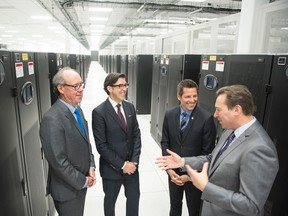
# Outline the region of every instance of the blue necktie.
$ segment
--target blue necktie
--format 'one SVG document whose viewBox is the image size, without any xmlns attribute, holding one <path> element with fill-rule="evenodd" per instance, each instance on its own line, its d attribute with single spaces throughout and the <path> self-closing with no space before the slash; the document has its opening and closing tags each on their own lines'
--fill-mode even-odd
<svg viewBox="0 0 288 216">
<path fill-rule="evenodd" d="M 76 115 L 77 121 L 79 125 L 79 126 L 81 129 L 85 137 L 86 137 L 86 134 L 83 122 L 80 114 L 78 108 L 76 108 L 74 112 Z"/>
</svg>

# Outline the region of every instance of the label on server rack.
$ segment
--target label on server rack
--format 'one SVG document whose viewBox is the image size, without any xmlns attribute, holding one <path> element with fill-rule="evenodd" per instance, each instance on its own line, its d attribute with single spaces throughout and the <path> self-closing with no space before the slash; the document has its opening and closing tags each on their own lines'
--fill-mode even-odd
<svg viewBox="0 0 288 216">
<path fill-rule="evenodd" d="M 24 76 L 23 63 L 24 62 L 17 62 L 19 63 L 15 63 L 15 66 L 16 78 L 19 78 Z"/>
<path fill-rule="evenodd" d="M 34 66 L 33 62 L 28 62 L 28 67 L 29 75 L 35 74 L 34 73 Z"/>
<path fill-rule="evenodd" d="M 215 71 L 224 72 L 224 65 L 225 65 L 224 61 L 217 61 L 216 64 Z"/>
<path fill-rule="evenodd" d="M 202 61 L 202 70 L 209 70 L 209 61 Z"/>
</svg>

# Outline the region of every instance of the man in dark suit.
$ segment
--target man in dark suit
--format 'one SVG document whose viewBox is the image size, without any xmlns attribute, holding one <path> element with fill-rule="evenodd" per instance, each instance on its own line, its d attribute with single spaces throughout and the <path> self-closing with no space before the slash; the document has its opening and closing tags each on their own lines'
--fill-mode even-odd
<svg viewBox="0 0 288 216">
<path fill-rule="evenodd" d="M 127 92 L 128 85 L 124 74 L 116 73 L 109 73 L 104 82 L 104 89 L 108 95 L 108 99 L 101 104 L 92 111 L 92 124 L 93 132 L 97 149 L 100 155 L 100 172 L 103 184 L 103 190 L 105 194 L 104 201 L 104 210 L 105 216 L 115 216 L 115 204 L 121 187 L 123 184 L 125 190 L 126 202 L 126 216 L 137 216 L 138 214 L 140 192 L 139 185 L 139 177 L 138 168 L 141 149 L 141 140 L 140 131 L 136 117 L 136 112 L 133 105 L 124 100 Z"/>
<path fill-rule="evenodd" d="M 254 109 L 253 98 L 246 86 L 238 85 L 233 85 L 220 88 L 216 93 L 217 98 L 215 104 L 216 110 L 214 114 L 224 129 L 227 129 L 220 138 L 218 144 L 211 154 L 205 156 L 187 157 L 182 158 L 174 152 L 167 150 L 171 156 L 161 157 L 156 160 L 160 168 L 165 169 L 180 167 L 187 170 L 190 177 L 193 183 L 202 193 L 201 197 L 203 201 L 201 216 L 238 216 L 242 215 L 257 216 L 264 216 L 264 206 L 279 168 L 277 152 L 274 144 L 264 129 L 253 115 Z"/>
<path fill-rule="evenodd" d="M 52 197 L 59 216 L 82 216 L 84 211 L 85 199 L 87 189 L 96 183 L 94 156 L 93 156 L 89 139 L 87 122 L 84 117 L 82 110 L 78 105 L 82 101 L 83 87 L 84 86 L 80 76 L 76 71 L 70 68 L 62 68 L 53 78 L 53 84 L 59 94 L 59 98 L 45 114 L 41 122 L 40 131 L 40 136 L 45 156 L 49 164 L 49 168 L 47 188 Z M 79 110 L 78 117 L 73 111 Z M 82 121 L 79 126 L 79 117 Z"/>
<path fill-rule="evenodd" d="M 198 85 L 192 80 L 187 79 L 180 82 L 177 87 L 177 97 L 180 102 L 180 106 L 175 107 L 167 111 L 164 118 L 161 144 L 163 156 L 168 154 L 166 150 L 169 149 L 184 157 L 210 154 L 215 145 L 216 129 L 213 116 L 205 110 L 198 106 L 197 107 L 198 97 Z M 182 216 L 182 204 L 183 194 L 185 190 L 186 201 L 189 213 L 189 216 L 198 216 L 199 214 L 201 201 L 200 197 L 202 192 L 199 190 L 189 182 L 189 176 L 178 169 L 171 169 L 167 171 L 169 178 L 170 208 L 170 216 Z"/>
</svg>

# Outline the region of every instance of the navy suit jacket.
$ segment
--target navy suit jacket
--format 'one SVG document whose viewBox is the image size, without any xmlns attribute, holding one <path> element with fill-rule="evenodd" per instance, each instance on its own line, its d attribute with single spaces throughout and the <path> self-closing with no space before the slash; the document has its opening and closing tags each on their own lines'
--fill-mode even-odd
<svg viewBox="0 0 288 216">
<path fill-rule="evenodd" d="M 141 150 L 141 136 L 139 127 L 134 106 L 130 103 L 126 101 L 121 102 L 123 107 L 127 124 L 127 131 L 124 129 L 116 112 L 109 100 L 109 98 L 101 104 L 92 111 L 92 128 L 97 150 L 100 155 L 100 173 L 102 178 L 111 179 L 119 179 L 123 178 L 123 173 L 121 169 L 126 161 L 135 162 L 139 165 L 139 161 Z"/>
<path fill-rule="evenodd" d="M 190 117 L 188 124 L 184 130 L 183 134 L 181 139 L 180 130 L 180 105 L 167 111 L 164 118 L 163 125 L 161 144 L 162 150 L 162 155 L 168 155 L 165 149 L 170 149 L 182 157 L 186 157 L 200 155 L 205 155 L 211 153 L 215 146 L 216 129 L 213 116 L 210 113 L 198 106 L 195 107 Z"/>
</svg>

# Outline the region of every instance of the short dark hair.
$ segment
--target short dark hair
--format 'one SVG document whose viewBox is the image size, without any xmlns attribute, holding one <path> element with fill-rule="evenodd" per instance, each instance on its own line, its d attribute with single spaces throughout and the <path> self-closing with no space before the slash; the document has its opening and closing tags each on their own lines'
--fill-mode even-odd
<svg viewBox="0 0 288 216">
<path fill-rule="evenodd" d="M 221 88 L 217 90 L 216 95 L 217 98 L 220 95 L 225 94 L 226 96 L 226 104 L 229 110 L 233 108 L 237 105 L 240 105 L 242 108 L 243 112 L 246 116 L 251 115 L 253 115 L 255 111 L 255 105 L 254 107 L 253 97 L 251 93 L 246 86 L 242 85 L 233 85 L 229 86 L 226 86 Z"/>
<path fill-rule="evenodd" d="M 121 73 L 111 72 L 113 73 L 109 73 L 106 77 L 104 83 L 104 88 L 105 92 L 109 95 L 110 94 L 108 90 L 107 89 L 108 86 L 111 86 L 117 82 L 119 78 L 124 78 L 127 82 L 125 74 Z"/>
<path fill-rule="evenodd" d="M 180 81 L 177 86 L 177 94 L 181 96 L 182 98 L 183 93 L 183 89 L 186 88 L 196 88 L 197 90 L 197 94 L 198 92 L 198 87 L 197 83 L 190 79 L 185 79 L 181 81 Z"/>
</svg>

